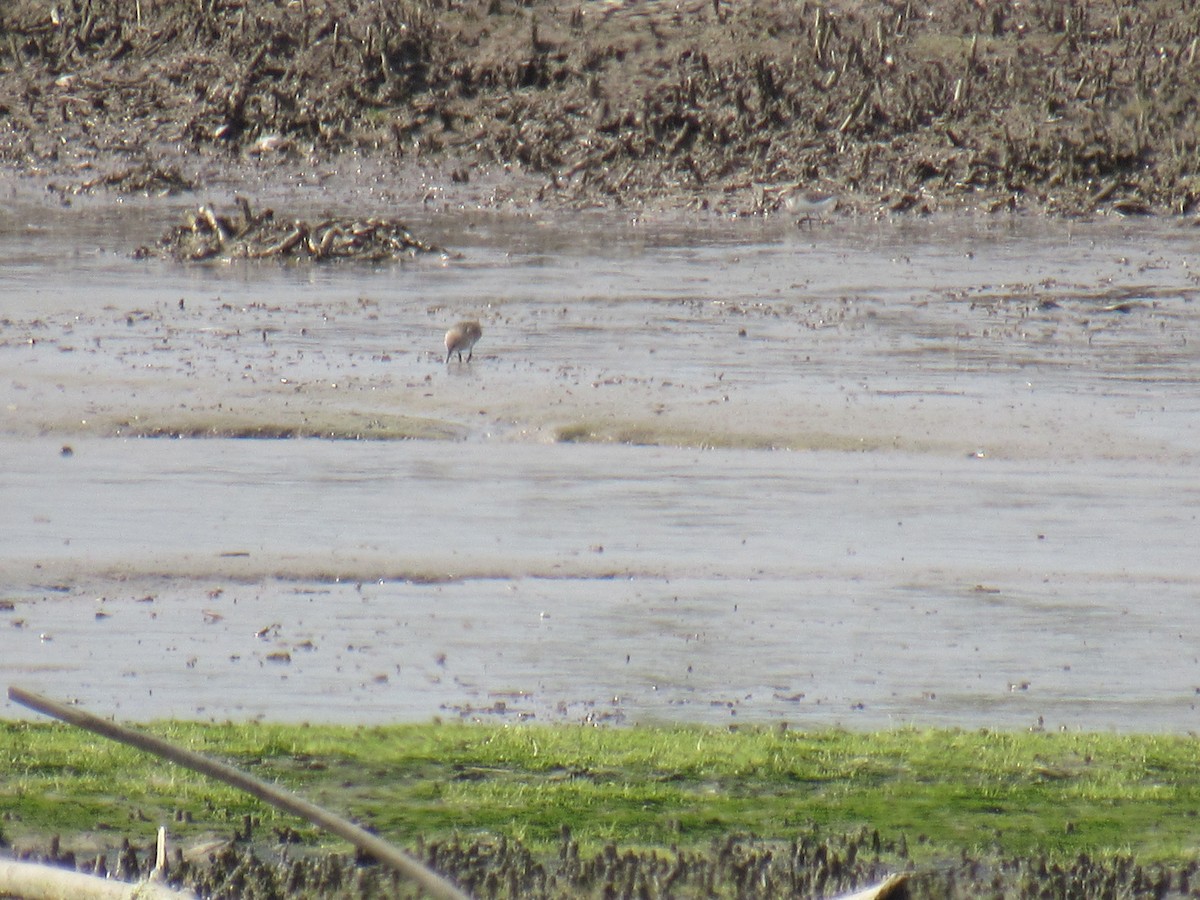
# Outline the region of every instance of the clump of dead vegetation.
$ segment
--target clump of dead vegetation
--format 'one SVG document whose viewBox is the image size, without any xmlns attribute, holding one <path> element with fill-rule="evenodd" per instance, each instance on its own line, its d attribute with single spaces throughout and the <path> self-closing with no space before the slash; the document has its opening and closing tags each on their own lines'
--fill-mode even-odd
<svg viewBox="0 0 1200 900">
<path fill-rule="evenodd" d="M 221 215 L 212 206 L 204 205 L 186 215 L 182 223 L 171 228 L 152 246 L 143 246 L 134 252 L 137 258 L 162 257 L 188 262 L 222 259 L 265 259 L 325 261 L 346 260 L 376 263 L 410 258 L 422 254 L 450 255 L 445 249 L 416 237 L 403 222 L 395 219 L 374 217 L 358 218 L 336 217 L 313 222 L 297 219 L 278 219 L 271 208 L 254 213 L 248 200 L 238 196 L 239 215 Z"/>
</svg>

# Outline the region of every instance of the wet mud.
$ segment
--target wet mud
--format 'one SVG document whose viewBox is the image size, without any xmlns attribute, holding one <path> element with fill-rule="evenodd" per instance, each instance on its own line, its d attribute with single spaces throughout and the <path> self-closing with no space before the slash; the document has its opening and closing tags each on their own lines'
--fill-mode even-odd
<svg viewBox="0 0 1200 900">
<path fill-rule="evenodd" d="M 414 227 L 443 244 L 439 226 L 459 233 L 458 259 L 432 255 L 377 267 L 228 262 L 189 267 L 127 255 L 191 205 L 167 199 L 120 207 L 28 208 L 13 235 L 1 288 L 0 403 L 4 408 L 2 678 L 133 719 L 261 717 L 294 721 L 392 721 L 444 717 L 581 722 L 677 721 L 1186 730 L 1196 727 L 1196 662 L 1173 651 L 1196 626 L 1197 316 L 1189 229 L 1109 222 L 1063 229 L 1035 223 L 786 227 L 697 228 L 665 217 L 653 226 L 584 216 L 568 234 L 549 220 L 413 218 Z M 483 323 L 472 362 L 445 361 L 445 329 L 466 318 Z M 78 248 L 69 267 L 46 267 L 66 246 Z"/>
</svg>

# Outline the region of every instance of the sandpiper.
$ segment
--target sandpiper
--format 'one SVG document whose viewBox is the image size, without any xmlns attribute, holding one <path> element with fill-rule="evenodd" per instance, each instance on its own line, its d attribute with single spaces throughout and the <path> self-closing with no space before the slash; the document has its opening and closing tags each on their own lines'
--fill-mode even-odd
<svg viewBox="0 0 1200 900">
<path fill-rule="evenodd" d="M 785 196 L 784 205 L 788 212 L 801 215 L 801 220 L 819 218 L 826 214 L 834 211 L 838 205 L 839 199 L 837 195 L 808 191 L 804 192 L 798 191 Z"/>
<path fill-rule="evenodd" d="M 463 350 L 468 352 L 467 361 L 470 362 L 473 356 L 473 348 L 482 335 L 482 330 L 479 321 L 460 321 L 447 331 L 445 338 L 445 344 L 447 352 L 446 363 L 448 364 L 453 354 L 457 353 L 461 363 Z"/>
</svg>

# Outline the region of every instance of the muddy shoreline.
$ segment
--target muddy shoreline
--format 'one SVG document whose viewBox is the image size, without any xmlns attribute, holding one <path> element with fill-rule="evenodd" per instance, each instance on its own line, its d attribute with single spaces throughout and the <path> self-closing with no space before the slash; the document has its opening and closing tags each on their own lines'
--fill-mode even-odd
<svg viewBox="0 0 1200 900">
<path fill-rule="evenodd" d="M 70 201 L 76 194 L 207 192 L 226 182 L 294 183 L 368 162 L 361 177 L 381 179 L 397 202 L 450 208 L 519 207 L 704 210 L 725 215 L 806 215 L 785 201 L 809 191 L 834 192 L 840 201 L 830 215 L 917 214 L 940 210 L 1023 211 L 1061 215 L 1194 214 L 1197 195 L 1197 53 L 1200 11 L 1165 3 L 1097 7 L 1046 2 L 810 3 L 632 0 L 565 4 L 495 0 L 380 4 L 351 0 L 275 5 L 171 0 L 131 5 L 114 1 L 56 6 L 18 0 L 0 11 L 0 164 Z"/>
</svg>

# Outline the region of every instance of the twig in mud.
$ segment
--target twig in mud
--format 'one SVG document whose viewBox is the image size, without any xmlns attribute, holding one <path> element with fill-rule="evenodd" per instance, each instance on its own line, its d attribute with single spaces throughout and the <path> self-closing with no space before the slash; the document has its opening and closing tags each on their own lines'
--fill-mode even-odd
<svg viewBox="0 0 1200 900">
<path fill-rule="evenodd" d="M 451 883 L 404 852 L 349 821 L 307 801 L 292 793 L 253 777 L 231 766 L 211 759 L 157 737 L 129 729 L 79 709 L 73 708 L 14 686 L 9 686 L 8 698 L 36 711 L 163 758 L 244 791 L 280 809 L 302 818 L 348 841 L 361 851 L 415 882 L 432 895 L 453 900 L 467 900 L 468 896 Z"/>
<path fill-rule="evenodd" d="M 844 134 L 850 128 L 864 108 L 871 91 L 872 87 L 868 86 L 862 90 L 851 106 L 848 113 L 838 128 L 839 133 Z"/>
<path fill-rule="evenodd" d="M 297 225 L 290 234 L 276 244 L 265 247 L 260 250 L 247 252 L 247 258 L 254 259 L 266 258 L 275 256 L 279 257 L 286 256 L 308 236 L 307 228 Z"/>
</svg>

